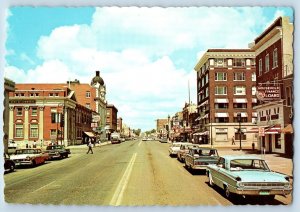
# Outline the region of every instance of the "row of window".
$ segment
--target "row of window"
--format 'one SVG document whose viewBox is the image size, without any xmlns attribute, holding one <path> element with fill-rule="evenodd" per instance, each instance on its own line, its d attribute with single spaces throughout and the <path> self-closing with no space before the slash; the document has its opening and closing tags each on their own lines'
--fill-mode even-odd
<svg viewBox="0 0 300 212">
<path fill-rule="evenodd" d="M 21 107 L 16 107 L 16 115 L 18 116 L 22 116 L 23 114 L 23 108 Z M 31 115 L 33 116 L 37 116 L 37 107 L 31 107 Z"/>
<path fill-rule="evenodd" d="M 25 93 L 16 92 L 15 95 L 15 97 L 24 97 L 25 95 Z M 57 93 L 49 93 L 49 97 L 57 97 L 60 95 Z M 32 97 L 38 97 L 39 95 L 39 93 L 33 93 L 31 92 L 29 96 Z M 90 98 L 91 96 L 91 95 L 90 91 L 86 91 L 86 98 Z"/>
<path fill-rule="evenodd" d="M 215 75 L 215 81 L 227 81 L 227 72 L 216 72 Z M 245 72 L 235 72 L 233 76 L 233 81 L 245 81 L 246 77 L 245 76 Z M 256 73 L 254 72 L 252 72 L 252 81 L 256 81 Z"/>
<path fill-rule="evenodd" d="M 259 63 L 258 72 L 259 76 L 262 75 L 263 72 L 266 73 L 270 71 L 270 55 L 268 54 L 267 54 L 264 59 L 264 71 L 263 68 L 263 58 L 259 59 Z M 272 61 L 272 69 L 276 68 L 277 66 L 278 68 L 278 53 L 277 49 L 278 48 L 274 49 L 271 55 L 273 60 Z"/>
<path fill-rule="evenodd" d="M 200 71 L 199 72 L 199 76 L 205 72 L 209 66 L 210 65 L 212 65 L 216 67 L 226 67 L 230 66 L 237 67 L 244 67 L 252 65 L 255 65 L 255 59 L 251 59 L 247 58 L 248 59 L 242 58 L 214 58 L 216 59 L 211 59 L 206 62 L 205 65 L 202 66 Z"/>
<path fill-rule="evenodd" d="M 246 95 L 246 86 L 235 86 L 234 85 L 233 90 L 234 95 Z M 215 95 L 227 95 L 227 86 L 216 86 L 215 89 Z M 254 85 L 252 88 L 252 95 L 255 95 L 256 93 L 256 88 Z"/>
<path fill-rule="evenodd" d="M 15 127 L 15 137 L 18 138 L 23 138 L 24 136 L 24 131 L 23 127 L 24 128 L 23 124 L 16 124 Z M 38 124 L 30 124 L 30 128 L 29 135 L 30 138 L 38 138 Z"/>
</svg>

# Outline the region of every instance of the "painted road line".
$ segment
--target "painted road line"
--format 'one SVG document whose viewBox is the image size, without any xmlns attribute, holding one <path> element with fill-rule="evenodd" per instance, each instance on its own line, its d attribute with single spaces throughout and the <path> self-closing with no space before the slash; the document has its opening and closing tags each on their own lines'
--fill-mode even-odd
<svg viewBox="0 0 300 212">
<path fill-rule="evenodd" d="M 124 173 L 124 174 L 121 179 L 113 196 L 113 197 L 110 202 L 110 205 L 116 206 L 120 205 L 123 198 L 123 194 L 127 186 L 129 179 L 130 175 L 132 171 L 133 166 L 136 159 L 137 153 L 134 153 Z"/>
<path fill-rule="evenodd" d="M 52 181 L 52 182 L 47 184 L 43 186 L 38 189 L 37 188 L 34 192 L 38 191 L 46 187 L 47 187 L 52 184 L 56 182 L 57 181 Z"/>
<path fill-rule="evenodd" d="M 142 141 L 140 141 L 138 145 L 139 147 L 141 145 Z"/>
</svg>

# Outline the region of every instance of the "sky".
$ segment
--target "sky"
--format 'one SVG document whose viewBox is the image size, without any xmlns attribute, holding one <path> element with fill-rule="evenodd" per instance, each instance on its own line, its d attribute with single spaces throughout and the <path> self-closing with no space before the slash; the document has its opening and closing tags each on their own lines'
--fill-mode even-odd
<svg viewBox="0 0 300 212">
<path fill-rule="evenodd" d="M 290 16 L 290 21 L 294 20 L 292 8 L 286 7 L 176 7 L 165 8 L 155 7 L 150 8 L 126 7 L 17 7 L 9 7 L 6 13 L 6 30 L 4 76 L 18 83 L 61 83 L 71 80 L 78 79 L 82 83 L 89 83 L 98 69 L 106 85 L 107 91 L 106 98 L 109 104 L 114 104 L 118 109 L 118 116 L 123 118 L 124 123 L 135 129 L 150 130 L 156 128 L 156 119 L 172 116 L 183 108 L 185 103 L 189 101 L 189 90 L 192 103 L 196 103 L 196 73 L 194 68 L 205 51 L 210 48 L 246 48 L 258 36 L 279 16 Z"/>
</svg>

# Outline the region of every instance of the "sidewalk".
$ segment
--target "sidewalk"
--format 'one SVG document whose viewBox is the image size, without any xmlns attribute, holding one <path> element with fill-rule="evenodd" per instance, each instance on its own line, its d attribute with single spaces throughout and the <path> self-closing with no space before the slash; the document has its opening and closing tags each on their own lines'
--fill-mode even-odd
<svg viewBox="0 0 300 212">
<path fill-rule="evenodd" d="M 217 149 L 219 153 L 220 156 L 227 155 L 251 155 L 265 159 L 265 160 L 269 167 L 272 171 L 279 172 L 287 175 L 293 178 L 293 159 L 284 157 L 283 155 L 274 153 L 270 153 L 262 154 L 256 150 L 257 151 L 252 151 L 252 149 L 243 149 L 240 151 L 237 147 L 233 148 L 225 147 L 227 148 L 218 147 Z"/>
</svg>

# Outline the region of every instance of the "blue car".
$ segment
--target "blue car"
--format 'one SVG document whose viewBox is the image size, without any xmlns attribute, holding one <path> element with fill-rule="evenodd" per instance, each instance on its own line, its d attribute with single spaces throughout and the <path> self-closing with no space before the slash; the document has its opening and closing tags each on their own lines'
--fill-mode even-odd
<svg viewBox="0 0 300 212">
<path fill-rule="evenodd" d="M 209 165 L 207 167 L 207 172 L 208 182 L 210 186 L 217 186 L 224 190 L 224 193 L 227 198 L 230 198 L 232 193 L 233 194 L 248 196 L 264 196 L 270 199 L 274 199 L 276 195 L 286 195 L 290 194 L 292 190 L 291 185 L 289 181 L 289 176 L 276 172 L 271 171 L 268 166 L 264 160 L 258 157 L 252 156 L 224 156 L 219 158 L 217 164 Z"/>
</svg>

